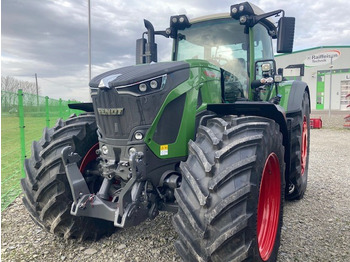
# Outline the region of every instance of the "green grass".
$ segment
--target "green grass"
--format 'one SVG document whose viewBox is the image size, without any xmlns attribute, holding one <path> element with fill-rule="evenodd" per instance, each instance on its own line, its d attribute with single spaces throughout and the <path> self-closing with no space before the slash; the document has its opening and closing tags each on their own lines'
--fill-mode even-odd
<svg viewBox="0 0 350 262">
<path fill-rule="evenodd" d="M 35 95 L 24 93 L 21 100 L 17 93 L 12 93 L 1 91 L 1 106 L 2 110 L 1 119 L 1 203 L 1 211 L 5 209 L 21 192 L 20 181 L 23 175 L 22 169 L 23 165 L 21 158 L 21 143 L 18 112 L 20 112 L 18 105 L 24 105 L 21 108 L 24 113 L 25 149 L 25 154 L 28 159 L 31 155 L 31 145 L 33 140 L 38 140 L 41 138 L 43 129 L 46 125 L 46 114 L 50 116 L 49 127 L 55 126 L 56 121 L 59 117 L 66 119 L 73 113 L 79 114 L 82 111 L 69 109 L 67 106 L 70 102 L 56 99 L 49 99 L 40 96 L 38 101 L 39 105 L 35 102 L 39 98 Z"/>
<path fill-rule="evenodd" d="M 15 116 L 10 116 L 2 115 L 1 120 L 1 210 L 3 210 L 18 196 L 21 191 L 20 180 L 22 178 L 21 169 L 22 165 L 21 160 L 19 118 Z M 42 134 L 42 131 L 45 126 L 45 117 L 25 117 L 25 142 L 26 156 L 30 158 L 31 152 L 31 145 L 33 140 L 39 140 Z"/>
<path fill-rule="evenodd" d="M 22 190 L 20 185 L 20 181 L 22 177 L 22 171 L 20 139 L 19 117 L 14 114 L 2 114 L 1 117 L 1 212 L 20 194 Z M 26 158 L 31 158 L 31 146 L 33 141 L 41 138 L 43 130 L 46 125 L 46 119 L 43 113 L 39 113 L 37 117 L 29 116 L 24 116 L 25 134 L 25 146 Z M 54 126 L 59 116 L 58 112 L 52 110 L 50 117 L 50 127 Z M 82 111 L 74 110 L 65 110 L 67 111 L 63 118 L 67 119 L 70 114 L 74 113 L 78 114 Z"/>
</svg>

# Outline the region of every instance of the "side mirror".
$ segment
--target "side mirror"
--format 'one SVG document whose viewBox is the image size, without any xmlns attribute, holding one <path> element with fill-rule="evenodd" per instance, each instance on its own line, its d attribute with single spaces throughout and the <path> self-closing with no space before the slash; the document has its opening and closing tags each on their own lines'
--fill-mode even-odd
<svg viewBox="0 0 350 262">
<path fill-rule="evenodd" d="M 278 23 L 277 47 L 277 53 L 291 53 L 293 50 L 294 35 L 295 27 L 295 18 L 293 17 L 281 17 Z"/>
</svg>

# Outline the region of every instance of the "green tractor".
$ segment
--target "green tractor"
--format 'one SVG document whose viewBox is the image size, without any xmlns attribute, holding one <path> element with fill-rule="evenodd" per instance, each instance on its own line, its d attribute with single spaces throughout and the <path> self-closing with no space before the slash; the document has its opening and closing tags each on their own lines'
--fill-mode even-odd
<svg viewBox="0 0 350 262">
<path fill-rule="evenodd" d="M 277 69 L 273 56 L 272 39 L 277 39 L 277 53 L 292 52 L 295 21 L 294 17 L 285 17 L 283 9 L 266 13 L 248 2 L 230 6 L 230 13 L 189 20 L 185 15 L 171 16 L 169 28 L 163 31 L 155 31 L 151 23 L 145 19 L 146 32 L 136 43 L 136 65 L 116 69 L 97 76 L 89 82 L 92 102 L 69 106 L 87 112 L 77 116 L 72 116 L 66 121 L 61 120 L 51 129 L 45 128 L 41 140 L 33 142 L 31 158 L 25 160 L 26 177 L 21 182 L 24 193 L 23 202 L 35 222 L 56 235 L 68 238 L 95 240 L 113 231 L 114 227 L 124 228 L 137 225 L 147 219 L 154 219 L 160 211 L 174 212 L 173 224 L 179 236 L 174 246 L 183 261 L 275 261 L 280 243 L 284 199 L 301 199 L 306 191 L 309 156 L 310 124 L 310 96 L 307 84 L 299 81 L 285 81 L 282 70 Z M 156 35 L 173 39 L 172 61 L 157 63 Z M 277 25 L 271 20 L 271 16 L 280 16 Z"/>
</svg>

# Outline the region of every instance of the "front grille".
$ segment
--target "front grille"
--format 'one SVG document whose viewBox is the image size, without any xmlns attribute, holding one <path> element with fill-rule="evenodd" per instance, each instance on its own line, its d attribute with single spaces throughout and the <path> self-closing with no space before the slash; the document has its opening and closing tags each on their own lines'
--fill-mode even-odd
<svg viewBox="0 0 350 262">
<path fill-rule="evenodd" d="M 114 70 L 103 74 L 94 78 L 90 83 L 92 99 L 95 113 L 99 130 L 103 138 L 120 139 L 128 139 L 132 130 L 136 127 L 151 125 L 168 94 L 175 88 L 189 78 L 189 64 L 184 62 L 171 62 L 167 63 L 161 63 L 138 66 L 133 66 Z M 137 84 L 146 79 L 150 79 L 154 77 L 157 77 L 166 75 L 166 80 L 165 84 L 160 90 L 155 93 L 135 94 L 135 92 L 128 92 L 118 93 L 119 89 L 122 91 L 122 86 L 133 84 Z M 109 82 L 109 88 L 99 88 L 99 83 L 109 75 L 119 75 L 113 81 Z"/>
<path fill-rule="evenodd" d="M 119 95 L 114 89 L 109 89 L 105 90 L 99 90 L 98 94 L 92 97 L 98 126 L 99 130 L 103 137 L 107 138 L 126 139 L 129 137 L 131 131 L 134 127 L 152 124 L 153 120 L 158 112 L 161 105 L 160 101 L 163 101 L 165 94 L 160 94 L 150 95 L 146 97 L 137 97 L 129 95 Z M 101 114 L 102 109 L 106 109 L 105 111 L 112 109 L 117 112 L 113 115 Z"/>
</svg>

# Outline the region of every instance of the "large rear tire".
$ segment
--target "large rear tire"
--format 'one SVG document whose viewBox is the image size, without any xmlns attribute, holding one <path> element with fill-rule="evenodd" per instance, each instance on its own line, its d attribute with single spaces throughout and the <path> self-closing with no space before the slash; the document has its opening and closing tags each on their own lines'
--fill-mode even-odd
<svg viewBox="0 0 350 262">
<path fill-rule="evenodd" d="M 71 146 L 74 152 L 79 154 L 82 158 L 79 163 L 81 170 L 86 169 L 88 165 L 93 165 L 94 157 L 93 149 L 98 141 L 96 131 L 97 128 L 94 115 L 83 115 L 71 118 L 66 121 L 59 120 L 54 128 L 49 129 L 45 127 L 41 141 L 34 141 L 32 145 L 32 154 L 31 158 L 25 160 L 24 164 L 26 175 L 21 181 L 22 188 L 24 193 L 23 202 L 34 222 L 48 231 L 66 239 L 71 238 L 75 238 L 81 240 L 89 239 L 96 240 L 105 235 L 113 232 L 114 228 L 113 223 L 107 221 L 86 217 L 78 217 L 70 215 L 70 209 L 73 201 L 69 183 L 67 179 L 63 162 L 61 158 L 62 149 L 67 146 Z M 98 177 L 86 176 L 90 190 L 93 191 L 99 179 Z"/>
<path fill-rule="evenodd" d="M 179 237 L 175 245 L 179 255 L 186 261 L 276 261 L 279 246 L 283 214 L 284 190 L 285 185 L 284 174 L 285 167 L 284 160 L 284 148 L 282 144 L 282 135 L 278 125 L 272 120 L 259 117 L 226 117 L 209 119 L 205 125 L 199 126 L 196 141 L 189 141 L 189 155 L 187 161 L 181 163 L 180 167 L 183 175 L 181 187 L 175 193 L 179 208 L 173 219 L 174 225 Z"/>
<path fill-rule="evenodd" d="M 289 175 L 289 181 L 287 181 L 288 185 L 286 195 L 286 199 L 291 200 L 299 200 L 303 198 L 306 191 L 308 175 L 309 159 L 310 133 L 310 105 L 308 93 L 305 90 L 303 97 L 301 110 L 297 112 L 286 116 L 292 118 L 291 143 L 291 169 Z"/>
</svg>

